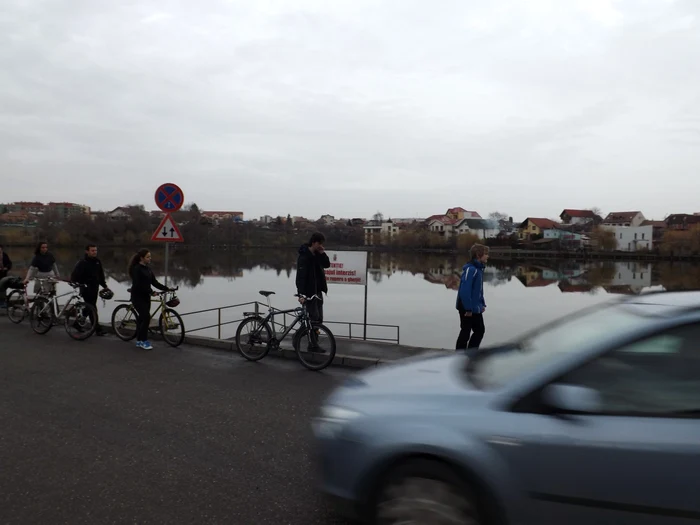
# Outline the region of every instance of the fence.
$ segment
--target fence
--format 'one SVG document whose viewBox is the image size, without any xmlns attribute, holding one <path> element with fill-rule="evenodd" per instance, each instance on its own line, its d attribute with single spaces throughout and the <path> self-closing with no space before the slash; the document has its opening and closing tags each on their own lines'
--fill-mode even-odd
<svg viewBox="0 0 700 525">
<path fill-rule="evenodd" d="M 182 318 L 198 315 L 206 315 L 211 318 L 215 312 L 216 322 L 210 322 L 204 326 L 193 328 L 186 328 L 185 333 L 201 332 L 207 330 L 216 330 L 216 339 L 222 339 L 222 328 L 240 323 L 245 318 L 244 313 L 250 311 L 262 316 L 260 306 L 267 310 L 267 305 L 258 301 L 250 301 L 243 303 L 205 309 L 180 314 Z M 324 320 L 324 324 L 329 325 L 335 336 L 355 340 L 362 340 L 400 344 L 400 327 L 395 325 L 367 323 L 367 330 L 377 333 L 377 335 L 370 334 L 365 339 L 364 334 L 365 324 L 357 322 L 335 321 L 328 321 Z M 271 311 L 276 312 L 272 319 L 273 329 L 276 333 L 285 330 L 288 326 L 288 315 L 290 323 L 294 316 L 273 307 Z M 233 319 L 226 319 L 228 312 L 234 313 Z M 336 333 L 335 327 L 342 327 L 346 329 Z M 353 335 L 353 327 L 360 327 L 361 331 L 357 329 Z M 190 324 L 186 320 L 184 325 Z M 396 334 L 391 337 L 391 333 Z"/>
</svg>

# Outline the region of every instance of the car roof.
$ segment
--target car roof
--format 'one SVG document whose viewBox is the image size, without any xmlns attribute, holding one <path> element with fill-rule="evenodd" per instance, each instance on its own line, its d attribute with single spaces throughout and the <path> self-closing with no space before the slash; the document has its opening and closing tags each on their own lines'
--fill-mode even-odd
<svg viewBox="0 0 700 525">
<path fill-rule="evenodd" d="M 648 292 L 632 297 L 623 299 L 620 303 L 643 315 L 676 315 L 686 313 L 700 309 L 700 291 L 687 291 L 671 292 L 662 291 L 658 292 Z"/>
</svg>

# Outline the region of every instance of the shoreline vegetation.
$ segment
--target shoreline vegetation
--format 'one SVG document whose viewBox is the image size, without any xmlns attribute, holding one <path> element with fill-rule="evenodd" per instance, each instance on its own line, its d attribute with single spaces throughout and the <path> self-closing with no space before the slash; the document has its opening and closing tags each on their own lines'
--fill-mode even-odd
<svg viewBox="0 0 700 525">
<path fill-rule="evenodd" d="M 324 232 L 328 250 L 359 250 L 371 252 L 466 255 L 474 242 L 484 243 L 490 247 L 492 258 L 507 260 L 540 258 L 589 260 L 700 261 L 700 227 L 684 231 L 667 230 L 662 237 L 654 240 L 654 250 L 626 252 L 608 250 L 615 244 L 610 232 L 594 230 L 590 235 L 593 245 L 582 250 L 554 243 L 538 249 L 537 244 L 519 242 L 516 232 L 501 232 L 498 238 L 481 239 L 471 232 L 449 237 L 430 231 L 422 223 L 412 226 L 371 246 L 365 245 L 365 231 L 363 225 L 351 222 L 327 224 L 322 221 L 293 221 L 289 216 L 285 219 L 280 217 L 266 224 L 228 219 L 214 221 L 202 215 L 196 204 L 191 204 L 172 215 L 186 242 L 170 244 L 172 252 L 199 250 L 208 252 L 255 249 L 274 249 L 295 250 L 316 231 Z M 0 243 L 11 249 L 17 247 L 34 247 L 38 241 L 47 241 L 52 248 L 81 249 L 90 242 L 103 249 L 136 249 L 146 246 L 155 250 L 164 243 L 150 240 L 153 232 L 158 228 L 161 218 L 148 212 L 141 206 L 122 207 L 126 214 L 120 217 L 76 215 L 63 219 L 49 213 L 40 216 L 33 227 L 8 226 L 0 228 Z"/>
</svg>

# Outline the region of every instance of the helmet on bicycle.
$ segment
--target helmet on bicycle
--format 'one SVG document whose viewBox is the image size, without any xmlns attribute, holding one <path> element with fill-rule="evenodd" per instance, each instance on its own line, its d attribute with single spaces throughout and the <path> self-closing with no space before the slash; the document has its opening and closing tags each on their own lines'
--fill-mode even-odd
<svg viewBox="0 0 700 525">
<path fill-rule="evenodd" d="M 102 289 L 99 293 L 100 298 L 104 300 L 109 300 L 113 298 L 114 294 L 111 290 L 107 289 Z"/>
<path fill-rule="evenodd" d="M 166 304 L 167 306 L 172 308 L 177 307 L 180 303 L 180 301 L 178 297 L 177 296 L 173 296 L 171 299 L 166 302 Z"/>
</svg>

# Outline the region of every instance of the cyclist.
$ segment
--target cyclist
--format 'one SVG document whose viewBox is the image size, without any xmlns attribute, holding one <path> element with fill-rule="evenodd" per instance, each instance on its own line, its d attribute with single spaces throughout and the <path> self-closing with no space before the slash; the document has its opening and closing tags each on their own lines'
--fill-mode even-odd
<svg viewBox="0 0 700 525">
<path fill-rule="evenodd" d="M 317 232 L 312 234 L 308 243 L 302 245 L 298 251 L 296 281 L 297 293 L 309 297 L 315 295 L 319 298 L 308 302 L 307 310 L 312 323 L 323 323 L 323 293 L 329 293 L 324 269 L 330 268 L 330 260 L 324 249 L 325 237 L 322 233 Z M 312 339 L 308 346 L 308 350 L 319 351 L 317 342 Z M 299 302 L 303 304 L 305 300 L 299 297 Z"/>
<path fill-rule="evenodd" d="M 37 279 L 53 278 L 58 280 L 60 277 L 55 257 L 48 250 L 48 243 L 43 241 L 38 243 L 28 271 L 24 280 L 25 286 L 35 275 Z M 47 292 L 55 292 L 55 283 L 51 283 L 43 290 L 42 283 L 37 280 L 34 286 L 34 293 Z"/>
<path fill-rule="evenodd" d="M 95 307 L 97 313 L 97 301 L 99 293 L 99 286 L 103 287 L 103 291 L 110 291 L 106 283 L 104 270 L 100 260 L 97 256 L 97 247 L 93 244 L 88 244 L 85 248 L 85 254 L 84 258 L 78 261 L 71 275 L 71 282 L 86 285 L 81 290 L 81 295 L 86 303 Z M 99 323 L 99 319 L 95 320 L 96 329 L 95 334 L 99 336 L 106 335 Z"/>
<path fill-rule="evenodd" d="M 157 281 L 150 267 L 152 257 L 149 249 L 140 249 L 132 258 L 128 266 L 128 273 L 132 279 L 131 294 L 131 301 L 137 314 L 136 346 L 146 350 L 154 349 L 152 345 L 147 339 L 151 312 L 151 297 L 154 293 L 151 287 L 154 287 L 162 291 L 171 291 L 166 286 Z"/>
</svg>

